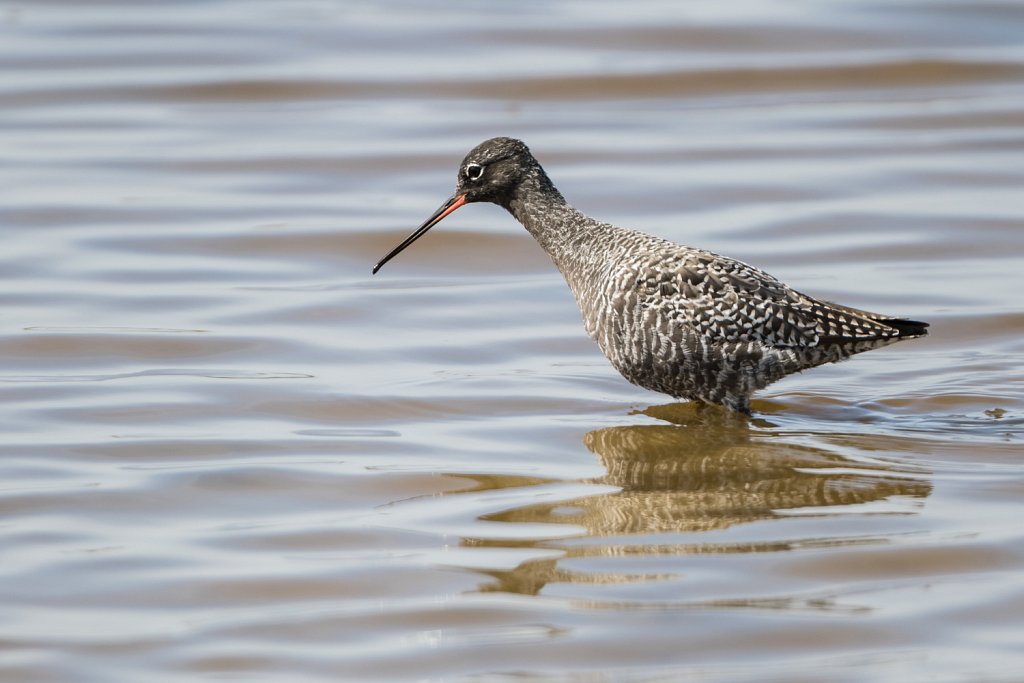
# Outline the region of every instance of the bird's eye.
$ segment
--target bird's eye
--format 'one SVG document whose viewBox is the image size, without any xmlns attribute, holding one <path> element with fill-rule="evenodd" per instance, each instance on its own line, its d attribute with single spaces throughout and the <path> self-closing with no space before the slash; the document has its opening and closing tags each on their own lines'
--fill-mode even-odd
<svg viewBox="0 0 1024 683">
<path fill-rule="evenodd" d="M 465 169 L 465 177 L 469 180 L 475 180 L 479 179 L 482 175 L 483 171 L 483 166 L 478 164 L 468 164 Z"/>
</svg>

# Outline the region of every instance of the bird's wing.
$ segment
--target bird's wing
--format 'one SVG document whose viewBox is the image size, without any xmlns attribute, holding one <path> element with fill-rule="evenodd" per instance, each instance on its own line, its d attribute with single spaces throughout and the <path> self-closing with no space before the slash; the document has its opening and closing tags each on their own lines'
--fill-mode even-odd
<svg viewBox="0 0 1024 683">
<path fill-rule="evenodd" d="M 924 324 L 875 314 L 818 300 L 790 288 L 772 276 L 745 263 L 697 249 L 681 251 L 677 249 L 647 255 L 636 279 L 641 298 L 647 305 L 658 307 L 702 335 L 726 342 L 755 341 L 772 346 L 801 347 L 886 340 L 923 333 Z"/>
</svg>

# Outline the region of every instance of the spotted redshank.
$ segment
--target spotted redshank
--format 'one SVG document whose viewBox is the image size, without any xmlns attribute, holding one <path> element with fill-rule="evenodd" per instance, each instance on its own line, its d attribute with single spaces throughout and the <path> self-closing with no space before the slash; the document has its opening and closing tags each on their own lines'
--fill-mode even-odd
<svg viewBox="0 0 1024 683">
<path fill-rule="evenodd" d="M 614 367 L 631 383 L 678 398 L 723 405 L 732 410 L 750 414 L 750 395 L 787 375 L 902 340 L 926 335 L 927 323 L 864 311 L 824 301 L 798 292 L 763 271 L 733 259 L 592 219 L 568 204 L 523 142 L 500 136 L 480 144 L 466 155 L 459 168 L 455 192 L 415 231 L 374 266 L 373 273 L 451 213 L 467 203 L 490 202 L 505 208 L 519 221 L 549 255 L 576 297 L 586 329 Z"/>
</svg>

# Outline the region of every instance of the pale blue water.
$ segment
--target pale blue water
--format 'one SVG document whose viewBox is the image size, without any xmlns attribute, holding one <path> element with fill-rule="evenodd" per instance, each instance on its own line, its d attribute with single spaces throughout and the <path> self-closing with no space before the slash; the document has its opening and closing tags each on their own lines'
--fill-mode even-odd
<svg viewBox="0 0 1024 683">
<path fill-rule="evenodd" d="M 0 215 L 2 444 L 0 448 L 0 681 L 369 680 L 1017 681 L 1024 678 L 1024 540 L 1017 522 L 1024 493 L 1021 276 L 1024 217 L 1024 14 L 1015 3 L 668 4 L 227 2 L 199 3 L 20 2 L 0 6 Z M 784 380 L 761 394 L 749 425 L 630 386 L 612 370 L 583 331 L 571 294 L 539 248 L 501 209 L 465 207 L 372 278 L 369 268 L 450 194 L 458 161 L 472 145 L 498 133 L 524 138 L 568 199 L 590 215 L 744 259 L 813 295 L 932 322 L 932 335 Z"/>
</svg>

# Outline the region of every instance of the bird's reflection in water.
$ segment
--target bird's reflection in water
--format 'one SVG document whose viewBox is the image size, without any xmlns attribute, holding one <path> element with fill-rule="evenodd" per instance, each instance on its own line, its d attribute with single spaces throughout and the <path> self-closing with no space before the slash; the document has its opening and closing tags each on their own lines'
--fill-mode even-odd
<svg viewBox="0 0 1024 683">
<path fill-rule="evenodd" d="M 734 525 L 784 516 L 785 511 L 813 508 L 813 514 L 821 517 L 850 511 L 841 508 L 898 497 L 926 497 L 932 489 L 925 472 L 911 464 L 881 461 L 865 451 L 858 460 L 804 442 L 811 440 L 782 434 L 763 421 L 750 421 L 724 411 L 694 407 L 691 403 L 650 407 L 641 413 L 669 423 L 611 427 L 586 433 L 583 444 L 599 458 L 608 473 L 589 482 L 617 486 L 620 491 L 567 501 L 529 505 L 485 517 L 490 521 L 574 524 L 586 529 L 583 537 L 559 541 L 520 542 L 515 545 L 564 549 L 566 557 L 527 562 L 510 571 L 487 572 L 495 580 L 481 589 L 534 594 L 550 582 L 619 583 L 657 577 L 606 573 L 578 573 L 559 567 L 568 558 L 707 553 L 734 553 L 788 550 L 791 540 L 715 542 L 691 534 L 725 529 Z M 816 540 L 821 543 L 861 543 L 864 537 Z M 467 540 L 472 545 L 502 546 L 508 541 Z M 877 437 L 872 437 L 873 450 L 878 448 Z"/>
</svg>

